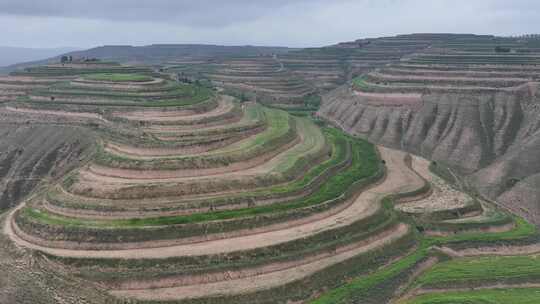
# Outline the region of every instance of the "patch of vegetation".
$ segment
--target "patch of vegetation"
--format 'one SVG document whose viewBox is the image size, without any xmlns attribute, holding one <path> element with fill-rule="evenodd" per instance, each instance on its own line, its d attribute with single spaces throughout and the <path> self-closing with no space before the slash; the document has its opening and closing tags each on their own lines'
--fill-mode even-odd
<svg viewBox="0 0 540 304">
<path fill-rule="evenodd" d="M 427 256 L 428 250 L 428 243 L 422 243 L 419 248 L 411 254 L 398 260 L 398 261 L 375 272 L 365 276 L 360 276 L 355 278 L 346 284 L 330 291 L 324 294 L 320 297 L 308 303 L 311 304 L 339 304 L 352 303 L 353 298 L 358 299 L 362 298 L 362 296 L 370 292 L 372 288 L 398 275 L 416 264 Z"/>
<path fill-rule="evenodd" d="M 421 295 L 407 301 L 403 302 L 403 304 L 510 304 L 535 304 L 540 303 L 540 288 L 510 288 L 508 289 L 490 289 L 478 290 L 456 291 Z"/>
<path fill-rule="evenodd" d="M 456 259 L 437 264 L 417 279 L 416 284 L 427 287 L 432 286 L 440 286 L 447 287 L 457 285 L 455 284 L 468 286 L 475 285 L 480 285 L 486 283 L 500 283 L 506 281 L 517 281 L 521 280 L 532 281 L 536 281 L 540 280 L 540 257 L 536 256 L 487 256 L 489 257 L 467 258 Z"/>
<path fill-rule="evenodd" d="M 430 247 L 437 245 L 442 245 L 457 242 L 468 242 L 472 244 L 477 241 L 482 242 L 501 242 L 527 238 L 537 234 L 537 230 L 535 226 L 516 216 L 516 226 L 512 231 L 497 233 L 466 233 L 448 237 L 429 238 L 418 235 L 420 245 L 416 251 L 408 256 L 367 276 L 357 277 L 350 282 L 340 287 L 329 291 L 311 302 L 311 304 L 326 304 L 351 303 L 356 302 L 352 299 L 361 299 L 373 290 L 372 288 L 390 280 L 402 274 L 405 270 L 409 269 L 419 262 L 427 257 L 430 253 Z M 468 272 L 466 271 L 455 274 L 458 276 Z M 533 266 L 529 271 L 536 271 L 531 269 L 537 267 Z M 455 302 L 440 302 L 450 304 Z M 481 272 L 476 275 L 480 276 Z"/>
<path fill-rule="evenodd" d="M 516 216 L 511 216 L 515 224 L 515 228 L 504 232 L 473 232 L 467 233 L 467 232 L 445 237 L 429 237 L 428 239 L 435 244 L 442 244 L 466 242 L 471 243 L 477 242 L 482 243 L 496 242 L 501 240 L 508 241 L 522 239 L 529 237 L 538 233 L 536 226 L 528 222 L 524 219 Z"/>
<path fill-rule="evenodd" d="M 354 87 L 361 90 L 365 90 L 366 91 L 370 89 L 370 87 L 367 83 L 366 80 L 366 76 L 360 76 L 358 77 L 357 77 L 352 80 L 353 84 Z"/>
<path fill-rule="evenodd" d="M 88 74 L 83 76 L 84 79 L 89 80 L 95 81 L 116 82 L 146 82 L 154 80 L 150 76 L 139 74 L 129 74 L 109 73 L 102 73 L 98 74 Z"/>
</svg>

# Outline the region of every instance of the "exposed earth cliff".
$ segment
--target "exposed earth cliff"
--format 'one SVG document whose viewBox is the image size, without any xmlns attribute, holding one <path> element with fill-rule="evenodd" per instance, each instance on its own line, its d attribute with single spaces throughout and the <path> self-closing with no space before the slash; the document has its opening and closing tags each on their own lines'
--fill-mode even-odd
<svg viewBox="0 0 540 304">
<path fill-rule="evenodd" d="M 2 124 L 0 130 L 0 210 L 12 207 L 18 203 L 38 185 L 45 181 L 60 177 L 75 166 L 83 157 L 85 152 L 90 145 L 89 132 L 75 127 L 67 128 L 63 126 L 27 124 Z M 2 111 L 1 116 L 8 115 Z"/>
<path fill-rule="evenodd" d="M 447 91 L 431 92 L 419 94 L 403 93 L 362 93 L 349 86 L 344 86 L 324 96 L 319 115 L 334 122 L 350 133 L 367 138 L 373 142 L 405 150 L 448 165 L 458 174 L 463 175 L 480 193 L 503 204 L 514 211 L 540 223 L 540 127 L 540 99 L 537 93 L 538 84 L 529 84 L 515 89 L 487 91 L 479 90 L 471 92 Z"/>
</svg>

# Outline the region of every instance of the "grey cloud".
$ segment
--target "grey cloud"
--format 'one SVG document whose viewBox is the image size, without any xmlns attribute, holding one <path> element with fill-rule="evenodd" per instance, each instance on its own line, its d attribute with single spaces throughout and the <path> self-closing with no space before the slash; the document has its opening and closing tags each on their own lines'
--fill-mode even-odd
<svg viewBox="0 0 540 304">
<path fill-rule="evenodd" d="M 534 0 L 284 0 L 138 0 L 61 0 L 0 0 L 0 27 L 2 31 L 0 44 L 17 46 L 50 47 L 72 45 L 85 47 L 106 44 L 190 43 L 280 45 L 300 47 L 326 45 L 359 38 L 419 32 L 453 32 L 504 35 L 510 35 L 540 32 L 540 1 Z"/>
<path fill-rule="evenodd" d="M 32 16 L 63 17 L 71 17 L 93 19 L 101 19 L 115 21 L 147 21 L 171 23 L 182 25 L 205 26 L 223 26 L 233 23 L 257 19 L 285 7 L 296 4 L 306 4 L 316 2 L 312 0 L 276 0 L 268 1 L 234 0 L 221 1 L 205 0 L 192 1 L 178 0 L 144 0 L 138 1 L 128 0 L 12 0 L 1 0 L 0 5 L 0 13 L 9 15 Z"/>
</svg>

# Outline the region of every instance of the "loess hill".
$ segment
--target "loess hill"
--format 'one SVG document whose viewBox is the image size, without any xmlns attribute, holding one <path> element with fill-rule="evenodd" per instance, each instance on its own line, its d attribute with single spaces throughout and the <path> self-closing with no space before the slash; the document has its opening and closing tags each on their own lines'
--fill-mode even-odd
<svg viewBox="0 0 540 304">
<path fill-rule="evenodd" d="M 538 42 L 519 39 L 475 36 L 458 38 L 451 36 L 426 49 L 394 63 L 357 77 L 350 83 L 326 95 L 319 114 L 341 126 L 350 133 L 360 135 L 371 141 L 419 154 L 450 167 L 455 174 L 461 176 L 467 187 L 491 199 L 496 200 L 519 214 L 539 224 L 540 201 L 539 164 L 540 139 L 539 135 L 540 101 L 538 93 L 538 83 L 540 75 L 540 60 Z"/>
<path fill-rule="evenodd" d="M 159 68 L 123 65 L 107 61 L 86 61 L 31 67 L 0 78 L 0 122 L 7 127 L 1 131 L 0 177 L 4 195 L 3 206 L 15 206 L 1 215 L 0 254 L 0 303 L 375 303 L 481 303 L 539 303 L 538 232 L 536 226 L 480 195 L 473 186 L 488 185 L 485 196 L 492 198 L 498 182 L 486 183 L 480 179 L 508 175 L 484 173 L 509 159 L 521 164 L 534 148 L 535 88 L 534 47 L 515 41 L 509 54 L 489 53 L 502 43 L 490 36 L 424 34 L 364 40 L 323 48 L 300 50 L 268 57 L 220 58 L 211 63 L 167 64 Z M 316 95 L 334 88 L 361 73 L 351 83 L 325 94 L 317 118 L 305 115 L 317 109 Z M 529 177 L 511 182 L 504 193 L 519 194 L 524 181 L 535 176 L 532 172 Z M 204 69 L 212 82 L 189 78 Z M 511 154 L 523 137 L 520 157 Z M 403 151 L 372 145 L 362 137 Z M 480 116 L 482 136 L 472 127 Z M 261 93 L 262 88 L 273 91 L 269 96 Z M 536 171 L 530 164 L 523 173 Z"/>
</svg>

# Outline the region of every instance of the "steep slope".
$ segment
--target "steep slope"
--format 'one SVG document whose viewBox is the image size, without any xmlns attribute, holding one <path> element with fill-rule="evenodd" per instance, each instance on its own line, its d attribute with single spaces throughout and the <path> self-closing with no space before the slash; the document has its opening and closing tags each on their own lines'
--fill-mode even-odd
<svg viewBox="0 0 540 304">
<path fill-rule="evenodd" d="M 53 179 L 63 175 L 66 171 L 73 168 L 83 158 L 85 151 L 90 146 L 90 139 L 89 132 L 78 128 L 68 128 L 57 126 L 17 124 L 9 125 L 3 124 L 0 131 L 0 178 L 0 209 L 5 209 L 13 206 L 34 189 L 41 181 Z"/>
<path fill-rule="evenodd" d="M 539 57 L 532 54 L 501 55 L 492 53 L 475 53 L 454 51 L 453 55 L 424 54 L 355 79 L 352 84 L 340 88 L 326 95 L 319 115 L 332 121 L 351 133 L 366 137 L 374 142 L 413 152 L 451 167 L 456 173 L 467 177 L 467 181 L 482 194 L 501 203 L 518 213 L 540 224 L 538 198 L 539 192 L 538 175 L 540 169 L 540 99 L 537 80 L 540 71 L 537 65 Z"/>
</svg>

